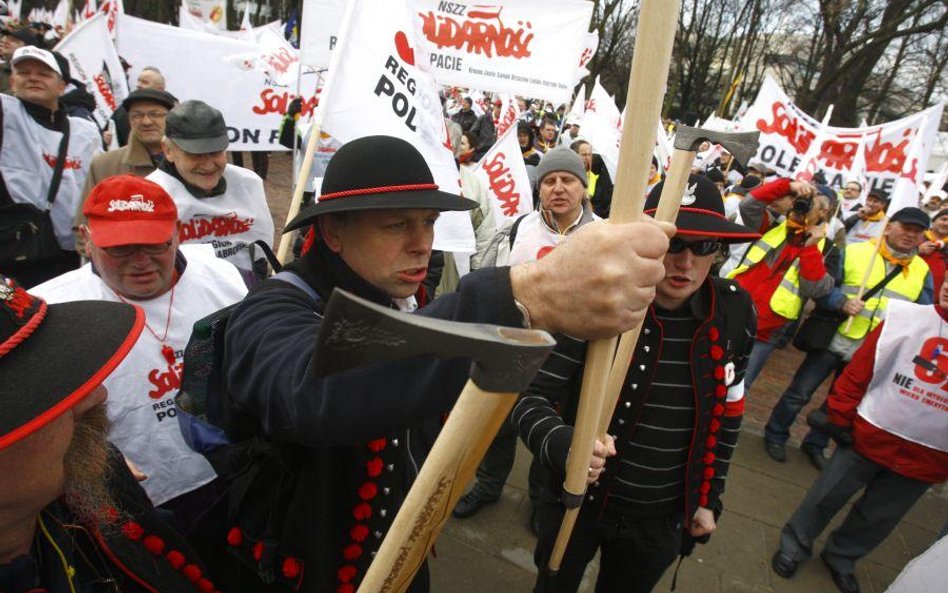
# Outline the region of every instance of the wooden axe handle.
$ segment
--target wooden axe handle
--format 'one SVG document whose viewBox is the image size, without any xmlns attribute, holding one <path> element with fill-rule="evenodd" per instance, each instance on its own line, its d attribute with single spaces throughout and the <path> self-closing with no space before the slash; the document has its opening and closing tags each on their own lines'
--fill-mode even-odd
<svg viewBox="0 0 948 593">
<path fill-rule="evenodd" d="M 641 324 L 624 333 L 621 338 L 609 376 L 604 404 L 601 413 L 598 433 L 600 440 L 604 438 L 614 413 L 641 331 Z M 681 199 L 688 181 L 695 154 L 689 151 L 676 149 L 673 154 L 654 217 L 660 221 L 674 223 L 677 218 L 681 203 Z"/>
<path fill-rule="evenodd" d="M 284 227 L 297 216 L 300 210 L 302 199 L 312 166 L 315 150 L 320 134 L 320 126 L 315 122 L 310 130 L 310 135 L 307 143 L 303 161 L 300 169 L 287 215 Z M 277 253 L 278 260 L 282 263 L 286 263 L 289 252 L 292 245 L 295 232 L 282 234 Z"/>
<path fill-rule="evenodd" d="M 652 158 L 657 133 L 656 122 L 661 114 L 681 0 L 642 0 L 628 87 L 626 113 L 609 222 L 624 223 L 641 219 L 645 198 L 648 166 Z M 581 484 L 581 493 L 585 493 L 585 482 L 603 408 L 607 403 L 604 381 L 597 379 L 598 389 L 595 393 L 587 389 L 585 376 L 571 446 L 570 459 L 576 459 L 568 464 L 564 490 L 571 497 L 577 485 Z M 614 360 L 616 339 L 590 342 L 585 365 L 585 374 L 607 379 Z M 552 573 L 559 569 L 578 509 L 568 509 L 548 565 Z M 585 404 L 583 400 L 596 400 Z"/>
<path fill-rule="evenodd" d="M 519 394 L 486 392 L 468 380 L 408 494 L 359 588 L 357 593 L 402 593 L 406 591 L 441 531 L 497 432 L 512 408 Z"/>
</svg>

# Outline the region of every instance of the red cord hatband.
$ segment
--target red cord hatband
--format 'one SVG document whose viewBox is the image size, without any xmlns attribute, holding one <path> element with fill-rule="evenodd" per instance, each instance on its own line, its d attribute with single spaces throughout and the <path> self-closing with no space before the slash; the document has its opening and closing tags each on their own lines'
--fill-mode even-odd
<svg viewBox="0 0 948 593">
<path fill-rule="evenodd" d="M 407 191 L 430 190 L 436 190 L 440 187 L 433 183 L 427 184 L 416 184 L 385 186 L 347 190 L 319 195 L 319 201 L 329 200 L 344 197 L 381 193 L 390 193 Z"/>
</svg>

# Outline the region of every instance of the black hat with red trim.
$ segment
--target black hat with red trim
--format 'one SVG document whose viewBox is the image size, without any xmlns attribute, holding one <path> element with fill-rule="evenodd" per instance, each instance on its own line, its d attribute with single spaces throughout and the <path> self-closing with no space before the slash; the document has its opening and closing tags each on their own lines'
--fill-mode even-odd
<svg viewBox="0 0 948 593">
<path fill-rule="evenodd" d="M 382 209 L 434 209 L 440 211 L 461 211 L 476 208 L 478 203 L 453 193 L 441 191 L 434 181 L 432 174 L 421 153 L 407 141 L 394 137 L 377 135 L 365 137 L 346 143 L 333 156 L 327 166 L 317 202 L 301 211 L 283 230 L 290 231 L 312 223 L 319 215 L 335 212 Z"/>
<path fill-rule="evenodd" d="M 721 194 L 715 184 L 703 175 L 690 175 L 681 202 L 681 207 L 675 223 L 677 227 L 677 235 L 706 236 L 717 238 L 724 243 L 740 243 L 758 239 L 761 235 L 748 227 L 731 222 L 727 219 Z M 645 213 L 654 216 L 665 181 L 663 180 L 654 187 L 647 198 L 645 205 Z"/>
<path fill-rule="evenodd" d="M 0 408 L 0 450 L 5 448 L 34 433 L 73 408 L 91 393 L 121 362 L 132 348 L 144 326 L 144 316 L 141 309 L 126 304 L 97 301 L 81 301 L 49 305 L 42 299 L 28 293 L 12 281 L 0 275 Z"/>
</svg>

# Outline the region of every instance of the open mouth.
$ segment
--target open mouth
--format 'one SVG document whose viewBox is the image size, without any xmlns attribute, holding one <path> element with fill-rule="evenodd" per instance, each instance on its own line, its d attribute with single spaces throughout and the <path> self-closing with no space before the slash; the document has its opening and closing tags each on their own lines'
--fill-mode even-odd
<svg viewBox="0 0 948 593">
<path fill-rule="evenodd" d="M 422 282 L 425 278 L 427 274 L 427 267 L 421 267 L 417 268 L 413 268 L 399 271 L 398 275 L 402 281 L 414 283 Z"/>
</svg>

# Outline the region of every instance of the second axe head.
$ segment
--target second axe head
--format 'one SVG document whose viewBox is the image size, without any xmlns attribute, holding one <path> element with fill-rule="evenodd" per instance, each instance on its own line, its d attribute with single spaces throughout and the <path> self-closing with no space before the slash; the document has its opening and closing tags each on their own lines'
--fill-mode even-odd
<svg viewBox="0 0 948 593">
<path fill-rule="evenodd" d="M 335 289 L 324 312 L 324 321 L 318 337 L 314 363 L 316 376 L 324 376 L 374 362 L 389 361 L 421 354 L 430 354 L 446 359 L 463 357 L 472 358 L 471 380 L 483 390 L 493 392 L 519 392 L 525 390 L 556 342 L 546 331 L 520 329 L 484 324 L 455 322 L 399 312 L 373 303 L 342 290 Z"/>
<path fill-rule="evenodd" d="M 673 145 L 674 149 L 692 152 L 696 152 L 701 143 L 705 141 L 723 146 L 739 163 L 746 165 L 756 152 L 758 147 L 759 131 L 747 132 L 727 132 L 684 126 L 679 126 L 676 130 Z"/>
</svg>

